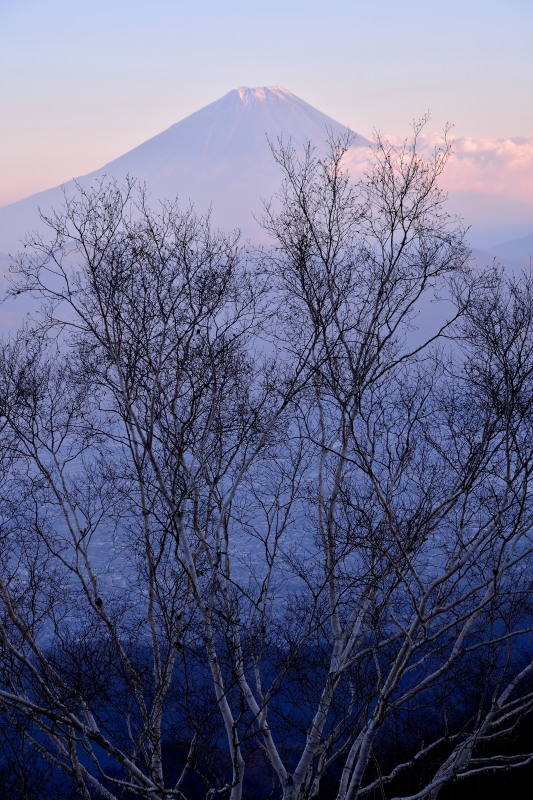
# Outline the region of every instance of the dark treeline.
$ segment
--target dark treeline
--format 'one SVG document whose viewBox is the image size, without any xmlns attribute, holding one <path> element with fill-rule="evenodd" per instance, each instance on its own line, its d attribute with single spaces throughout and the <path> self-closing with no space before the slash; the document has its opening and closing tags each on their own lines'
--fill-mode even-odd
<svg viewBox="0 0 533 800">
<path fill-rule="evenodd" d="M 426 783 L 452 748 L 453 739 L 468 727 L 480 706 L 480 694 L 493 692 L 503 664 L 488 676 L 485 659 L 471 658 L 462 662 L 442 686 L 434 686 L 417 699 L 412 708 L 405 708 L 390 718 L 374 743 L 375 757 L 369 768 L 369 777 L 379 784 L 367 795 L 373 800 L 383 797 L 385 786 L 379 783 L 381 774 L 393 770 L 398 763 L 411 761 L 427 742 L 441 741 L 435 751 L 415 761 L 413 768 L 391 785 L 395 794 L 411 794 Z M 0 796 L 17 800 L 72 800 L 80 796 L 74 782 L 51 764 L 32 742 L 33 736 L 47 746 L 39 727 L 29 725 L 25 715 L 12 714 L 4 719 L 0 737 Z M 182 787 L 185 796 L 204 797 L 209 781 L 231 777 L 231 765 L 223 744 L 224 730 L 217 714 L 217 705 L 209 674 L 205 671 L 201 652 L 184 657 L 184 671 L 196 674 L 195 692 L 209 708 L 195 754 L 195 763 Z M 303 745 L 312 705 L 302 701 L 296 714 L 291 698 L 296 693 L 303 698 L 313 698 L 317 680 L 327 664 L 328 651 L 318 659 L 316 652 L 301 652 L 301 658 L 313 668 L 312 681 L 302 672 L 283 686 L 272 704 L 272 720 L 277 730 L 282 732 L 282 752 L 287 764 L 294 766 Z M 182 699 L 187 690 L 187 682 L 177 677 L 168 694 L 168 722 L 162 741 L 162 755 L 166 779 L 169 785 L 177 781 L 187 762 L 192 731 Z M 488 798 L 519 790 L 531 774 L 531 765 L 521 770 L 491 771 L 462 780 L 458 778 L 442 791 L 442 797 L 460 800 L 481 792 Z M 119 742 L 125 738 L 123 710 L 129 689 L 120 676 L 120 666 L 107 663 L 105 669 L 105 680 L 94 690 L 93 703 L 100 705 L 109 730 Z M 249 738 L 243 737 L 242 744 L 249 764 L 243 787 L 244 796 L 253 800 L 263 800 L 276 794 L 276 780 L 265 754 L 258 751 L 253 720 L 249 718 Z M 506 739 L 503 750 L 506 756 L 514 757 L 527 750 L 530 742 L 530 725 L 526 718 Z M 68 680 L 73 685 L 82 683 L 86 664 L 101 656 L 106 643 L 96 642 L 91 644 L 94 652 L 80 651 L 76 662 L 65 668 L 70 672 Z M 328 800 L 337 796 L 341 770 L 335 767 L 322 781 L 316 800 Z M 149 674 L 151 667 L 151 652 L 140 646 L 135 659 Z M 288 654 L 280 651 L 268 667 L 274 671 L 287 662 Z M 123 781 L 128 777 L 109 761 L 105 766 L 116 779 Z M 490 759 L 494 752 L 489 743 L 483 747 L 482 756 Z M 126 800 L 136 800 L 137 792 L 126 790 L 121 796 Z M 226 682 L 231 687 L 231 660 L 228 656 Z M 369 663 L 368 670 L 372 680 L 376 680 L 375 670 Z M 528 663 L 524 652 L 521 665 Z M 499 744 L 495 752 L 499 755 L 502 748 Z"/>
</svg>

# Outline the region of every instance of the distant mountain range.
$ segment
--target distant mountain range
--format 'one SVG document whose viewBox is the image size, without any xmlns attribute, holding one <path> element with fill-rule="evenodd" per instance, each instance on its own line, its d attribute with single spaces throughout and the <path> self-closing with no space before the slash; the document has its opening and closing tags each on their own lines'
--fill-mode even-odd
<svg viewBox="0 0 533 800">
<path fill-rule="evenodd" d="M 270 198 L 280 185 L 281 175 L 270 151 L 269 140 L 275 143 L 280 136 L 298 146 L 309 140 L 320 149 L 324 146 L 328 135 L 348 134 L 348 129 L 280 86 L 258 88 L 240 88 L 231 91 L 221 98 L 173 125 L 168 129 L 90 174 L 77 178 L 78 183 L 85 187 L 103 175 L 122 181 L 128 175 L 145 183 L 153 199 L 178 197 L 183 205 L 193 202 L 200 212 L 212 207 L 214 223 L 226 228 L 240 227 L 253 237 L 259 229 L 253 218 L 261 209 L 261 198 Z M 63 201 L 62 187 L 54 187 L 0 209 L 0 252 L 16 252 L 27 232 L 39 228 L 39 208 L 45 213 L 53 207 L 59 207 Z M 496 257 L 514 264 L 527 264 L 533 252 L 533 234 L 525 238 L 491 247 L 489 253 L 478 254 L 481 259 Z M 354 148 L 367 148 L 372 144 L 362 136 L 355 136 Z M 76 188 L 72 180 L 63 186 L 67 193 L 74 193 Z"/>
<path fill-rule="evenodd" d="M 502 243 L 491 248 L 491 251 L 500 259 L 506 263 L 512 263 L 517 266 L 524 266 L 531 265 L 533 258 L 533 233 L 526 237 Z"/>
</svg>

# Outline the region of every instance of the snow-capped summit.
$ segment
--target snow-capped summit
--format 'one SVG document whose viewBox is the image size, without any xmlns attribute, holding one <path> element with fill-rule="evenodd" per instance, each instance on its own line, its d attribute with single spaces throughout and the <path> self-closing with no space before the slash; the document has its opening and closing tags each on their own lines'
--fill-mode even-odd
<svg viewBox="0 0 533 800">
<path fill-rule="evenodd" d="M 161 133 L 98 170 L 115 176 L 129 174 L 145 179 L 152 190 L 159 196 L 173 196 L 196 188 L 199 181 L 207 181 L 208 202 L 216 206 L 217 191 L 213 183 L 221 173 L 233 184 L 235 179 L 275 171 L 268 140 L 275 141 L 281 135 L 298 143 L 310 140 L 319 145 L 325 141 L 330 130 L 334 135 L 348 132 L 345 127 L 280 86 L 256 88 L 240 87 L 182 120 Z M 227 204 L 228 195 L 226 190 L 223 203 Z M 366 140 L 360 139 L 359 144 L 369 144 Z M 192 179 L 189 189 L 189 175 Z"/>
<path fill-rule="evenodd" d="M 284 100 L 294 96 L 291 92 L 280 85 L 274 85 L 276 86 L 264 87 L 256 87 L 252 88 L 243 86 L 239 87 L 235 90 L 238 94 L 242 102 L 246 104 L 257 100 L 258 102 L 266 101 L 273 96 Z"/>
<path fill-rule="evenodd" d="M 201 212 L 212 206 L 214 221 L 223 226 L 246 226 L 260 207 L 260 199 L 272 195 L 279 187 L 281 176 L 270 151 L 269 141 L 274 142 L 281 136 L 299 145 L 309 140 L 320 148 L 330 134 L 346 134 L 348 129 L 299 98 L 280 85 L 267 87 L 239 87 L 92 173 L 77 179 L 84 186 L 102 174 L 121 180 L 128 175 L 145 182 L 153 199 L 178 197 L 186 205 L 191 199 Z M 0 251 L 15 250 L 26 233 L 38 225 L 38 208 L 45 211 L 62 203 L 61 187 L 55 187 L 0 209 Z M 357 136 L 355 146 L 367 146 L 370 142 Z M 66 192 L 75 192 L 75 187 L 67 182 Z"/>
</svg>

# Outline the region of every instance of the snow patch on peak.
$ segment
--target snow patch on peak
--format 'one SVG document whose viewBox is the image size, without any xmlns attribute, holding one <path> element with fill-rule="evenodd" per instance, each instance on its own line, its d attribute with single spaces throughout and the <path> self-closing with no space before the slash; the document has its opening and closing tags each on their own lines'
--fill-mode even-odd
<svg viewBox="0 0 533 800">
<path fill-rule="evenodd" d="M 273 95 L 282 100 L 285 100 L 292 96 L 292 93 L 279 84 L 274 86 L 264 87 L 254 87 L 252 88 L 243 86 L 238 87 L 236 91 L 241 101 L 245 104 L 255 101 L 263 102 Z"/>
</svg>

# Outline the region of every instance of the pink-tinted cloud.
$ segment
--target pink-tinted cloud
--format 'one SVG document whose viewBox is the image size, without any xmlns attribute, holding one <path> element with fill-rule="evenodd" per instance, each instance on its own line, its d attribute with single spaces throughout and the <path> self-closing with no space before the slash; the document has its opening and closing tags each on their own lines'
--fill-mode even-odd
<svg viewBox="0 0 533 800">
<path fill-rule="evenodd" d="M 440 182 L 443 187 L 451 192 L 472 192 L 490 195 L 500 195 L 509 197 L 524 203 L 533 203 L 533 137 L 519 137 L 500 139 L 461 137 L 454 141 L 452 154 Z M 365 166 L 365 150 L 356 148 L 348 155 L 346 163 L 354 175 L 360 174 Z M 420 138 L 420 147 L 421 153 L 428 155 L 443 141 L 439 134 L 431 134 Z M 401 140 L 394 137 L 384 137 L 398 145 L 402 144 Z"/>
<path fill-rule="evenodd" d="M 452 157 L 443 176 L 443 184 L 449 191 L 472 191 L 488 194 L 503 195 L 524 202 L 533 203 L 533 137 L 508 138 L 495 140 L 489 139 L 475 139 L 464 137 L 456 140 Z"/>
<path fill-rule="evenodd" d="M 530 233 L 533 228 L 533 137 L 518 137 L 499 139 L 461 137 L 454 141 L 452 154 L 438 184 L 449 193 L 448 209 L 453 214 L 457 214 L 470 229 L 474 241 L 481 245 L 520 237 Z M 368 166 L 368 152 L 363 148 L 356 148 L 346 155 L 346 165 L 354 177 L 361 175 Z M 434 148 L 442 144 L 442 136 L 435 134 L 420 137 L 419 146 L 421 154 L 431 157 Z M 400 147 L 403 141 L 395 137 L 383 137 Z"/>
</svg>

